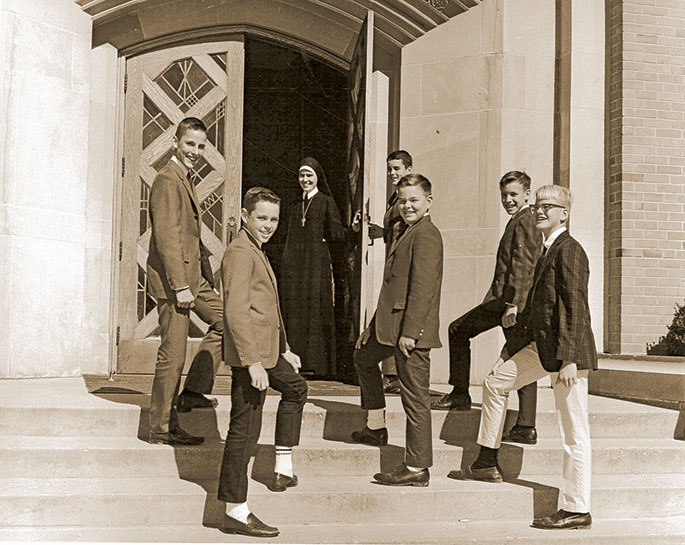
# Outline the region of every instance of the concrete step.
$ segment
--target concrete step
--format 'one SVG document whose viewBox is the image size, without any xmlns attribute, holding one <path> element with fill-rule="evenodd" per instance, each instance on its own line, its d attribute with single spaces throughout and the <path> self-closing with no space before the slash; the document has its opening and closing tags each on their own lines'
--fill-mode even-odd
<svg viewBox="0 0 685 545">
<path fill-rule="evenodd" d="M 427 488 L 381 486 L 364 477 L 303 477 L 298 486 L 283 493 L 270 492 L 264 483 L 251 481 L 249 499 L 250 507 L 272 524 L 343 523 L 357 521 L 361 523 L 396 520 L 431 522 L 467 520 L 522 521 L 556 511 L 559 477 L 543 475 L 511 480 L 500 484 L 451 480 L 443 476 L 433 475 Z M 22 526 L 133 526 L 195 524 L 218 525 L 222 520 L 225 505 L 216 496 L 217 480 L 198 480 L 193 482 L 172 478 L 113 478 L 99 479 L 0 479 L 0 527 Z M 593 477 L 592 513 L 595 518 L 685 517 L 685 474 L 653 476 L 601 475 Z"/>
<path fill-rule="evenodd" d="M 212 478 L 218 475 L 224 444 L 217 437 L 198 447 L 173 447 L 149 444 L 133 437 L 52 437 L 6 436 L 0 447 L 0 477 L 37 477 L 58 475 L 64 477 L 102 477 L 116 475 L 123 477 L 180 476 L 184 478 Z M 384 448 L 305 437 L 294 451 L 293 458 L 297 470 L 307 475 L 368 475 L 400 465 L 404 459 L 403 438 L 391 437 L 389 445 Z M 670 439 L 593 439 L 593 474 L 627 473 L 680 473 L 685 466 L 685 443 Z M 563 453 L 559 440 L 542 440 L 536 445 L 503 444 L 499 458 L 500 464 L 506 475 L 559 474 Z M 435 439 L 433 472 L 445 475 L 449 470 L 467 466 L 476 458 L 479 447 L 473 442 L 451 444 Z M 258 474 L 268 474 L 273 470 L 274 452 L 272 444 L 262 443 L 256 455 L 253 469 Z"/>
<path fill-rule="evenodd" d="M 685 517 L 668 519 L 643 517 L 632 519 L 599 519 L 594 516 L 592 530 L 581 531 L 550 532 L 529 527 L 530 520 L 500 522 L 463 520 L 428 523 L 385 521 L 360 524 L 355 521 L 335 524 L 308 523 L 304 524 L 282 523 L 278 525 L 281 533 L 278 537 L 269 539 L 267 543 L 292 543 L 311 544 L 344 543 L 375 544 L 388 543 L 450 545 L 546 545 L 552 542 L 557 543 L 605 545 L 682 545 L 685 541 Z M 223 534 L 216 529 L 196 522 L 189 525 L 161 525 L 101 527 L 93 526 L 63 527 L 26 527 L 0 528 L 0 541 L 142 542 L 227 543 L 257 543 L 256 539 Z M 267 513 L 257 513 L 266 523 L 274 523 Z"/>
<path fill-rule="evenodd" d="M 71 403 L 64 405 L 59 397 L 54 400 L 38 397 L 4 401 L 0 411 L 0 435 L 71 436 L 118 436 L 143 435 L 147 434 L 149 396 L 140 394 L 110 394 L 99 397 L 81 393 Z M 679 412 L 677 411 L 595 396 L 590 396 L 591 433 L 593 438 L 629 437 L 644 438 L 673 437 L 678 425 Z M 305 437 L 321 437 L 332 440 L 346 440 L 351 432 L 364 426 L 366 413 L 359 408 L 358 399 L 354 397 L 328 397 L 324 398 L 310 398 L 304 410 L 302 432 Z M 444 411 L 432 411 L 433 435 L 447 441 L 469 440 L 476 437 L 480 418 L 481 389 L 473 387 L 472 394 L 475 408 L 468 412 Z M 218 396 L 219 406 L 217 410 L 203 409 L 180 415 L 181 425 L 206 436 L 225 436 L 230 420 L 230 396 Z M 539 389 L 537 424 L 540 438 L 559 438 L 559 433 L 551 389 Z M 406 419 L 398 396 L 388 396 L 387 401 L 387 421 L 390 434 L 403 435 Z M 263 420 L 263 437 L 273 437 L 279 396 L 267 396 Z M 507 419 L 507 428 L 516 422 L 517 396 L 512 396 Z"/>
</svg>

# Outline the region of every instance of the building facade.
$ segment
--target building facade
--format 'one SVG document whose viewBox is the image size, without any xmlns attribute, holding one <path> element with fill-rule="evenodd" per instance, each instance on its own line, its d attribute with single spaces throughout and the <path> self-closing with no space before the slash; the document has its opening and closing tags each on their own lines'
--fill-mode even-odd
<svg viewBox="0 0 685 545">
<path fill-rule="evenodd" d="M 431 214 L 445 237 L 445 267 L 441 313 L 444 344 L 448 322 L 481 301 L 491 280 L 497 242 L 508 218 L 501 209 L 497 181 L 509 169 L 526 169 L 536 187 L 550 183 L 566 184 L 575 195 L 570 229 L 587 250 L 591 265 L 591 312 L 599 350 L 638 355 L 667 331 L 675 303 L 681 300 L 685 256 L 682 131 L 685 126 L 685 11 L 678 0 L 377 0 L 205 0 L 201 2 L 98 0 L 0 0 L 0 88 L 1 268 L 0 377 L 69 376 L 83 373 L 150 372 L 154 363 L 156 315 L 140 271 L 147 251 L 146 193 L 157 169 L 168 157 L 173 125 L 185 115 L 201 116 L 210 127 L 210 152 L 196 182 L 204 213 L 203 237 L 218 271 L 222 250 L 238 226 L 241 193 L 250 185 L 286 182 L 293 157 L 311 149 L 329 161 L 324 163 L 343 217 L 361 206 L 376 223 L 386 209 L 385 155 L 396 148 L 409 150 L 416 168 L 433 182 L 436 196 Z M 361 325 L 370 317 L 382 273 L 383 249 L 364 245 L 353 258 L 358 279 L 348 314 Z M 499 351 L 502 335 L 495 330 L 476 340 L 473 380 L 480 380 Z M 433 380 L 447 380 L 447 349 L 434 351 Z"/>
</svg>

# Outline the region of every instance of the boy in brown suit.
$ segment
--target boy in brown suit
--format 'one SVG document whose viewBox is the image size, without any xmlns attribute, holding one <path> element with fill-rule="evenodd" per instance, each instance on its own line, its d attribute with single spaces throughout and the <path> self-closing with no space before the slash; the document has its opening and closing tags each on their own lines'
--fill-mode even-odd
<svg viewBox="0 0 685 545">
<path fill-rule="evenodd" d="M 440 347 L 439 332 L 439 309 L 442 277 L 443 247 L 440 232 L 432 223 L 428 212 L 432 203 L 432 189 L 429 180 L 419 174 L 408 174 L 399 181 L 397 205 L 405 226 L 390 247 L 385 265 L 384 279 L 376 311 L 368 327 L 359 337 L 354 354 L 354 362 L 360 383 L 362 408 L 368 410 L 367 427 L 352 434 L 353 441 L 379 446 L 387 444 L 388 434 L 385 422 L 385 401 L 381 373 L 378 364 L 384 358 L 394 354 L 400 386 L 401 399 L 407 417 L 405 463 L 391 471 L 374 475 L 374 479 L 381 484 L 399 486 L 427 486 L 429 482 L 429 468 L 432 464 L 432 439 L 429 386 L 430 372 L 430 349 Z"/>
</svg>

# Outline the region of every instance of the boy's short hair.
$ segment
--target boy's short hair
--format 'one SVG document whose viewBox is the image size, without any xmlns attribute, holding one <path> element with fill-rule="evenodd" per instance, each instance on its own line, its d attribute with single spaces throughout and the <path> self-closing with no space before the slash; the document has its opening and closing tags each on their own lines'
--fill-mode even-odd
<svg viewBox="0 0 685 545">
<path fill-rule="evenodd" d="M 199 130 L 207 134 L 207 128 L 201 119 L 193 117 L 189 117 L 183 119 L 178 125 L 176 129 L 175 135 L 177 139 L 181 139 L 189 130 Z"/>
<path fill-rule="evenodd" d="M 572 196 L 570 190 L 564 186 L 556 185 L 548 185 L 538 188 L 535 195 L 536 201 L 545 200 L 551 200 L 565 207 L 570 215 L 572 200 Z"/>
<path fill-rule="evenodd" d="M 528 174 L 523 171 L 518 171 L 510 171 L 503 175 L 499 182 L 500 190 L 504 188 L 507 184 L 512 183 L 519 183 L 525 190 L 529 190 L 531 185 L 531 179 Z"/>
<path fill-rule="evenodd" d="M 390 153 L 386 159 L 386 163 L 393 160 L 401 160 L 405 168 L 409 168 L 413 166 L 413 162 L 412 157 L 407 151 L 403 150 L 397 150 Z"/>
<path fill-rule="evenodd" d="M 248 189 L 243 199 L 243 208 L 250 214 L 255 208 L 257 203 L 262 201 L 274 203 L 280 206 L 281 199 L 278 195 L 268 188 L 262 187 L 253 187 Z"/>
<path fill-rule="evenodd" d="M 409 173 L 404 176 L 399 180 L 398 185 L 398 190 L 403 187 L 412 186 L 419 186 L 423 191 L 426 196 L 432 195 L 432 185 L 430 181 L 424 176 L 420 174 L 416 173 Z"/>
</svg>

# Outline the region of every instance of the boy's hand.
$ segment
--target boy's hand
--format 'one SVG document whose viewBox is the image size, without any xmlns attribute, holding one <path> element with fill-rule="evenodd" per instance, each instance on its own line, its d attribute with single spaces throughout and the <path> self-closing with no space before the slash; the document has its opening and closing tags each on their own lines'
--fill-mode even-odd
<svg viewBox="0 0 685 545">
<path fill-rule="evenodd" d="M 261 391 L 266 390 L 269 384 L 268 374 L 260 362 L 256 363 L 248 366 L 248 371 L 250 375 L 251 379 L 251 385 L 255 388 Z"/>
<path fill-rule="evenodd" d="M 357 211 L 354 216 L 351 224 L 351 228 L 352 228 L 354 232 L 359 232 L 361 228 L 362 213 L 361 210 L 357 210 Z"/>
<path fill-rule="evenodd" d="M 558 377 L 556 382 L 564 384 L 566 387 L 570 387 L 578 383 L 577 372 L 577 366 L 575 363 L 568 361 L 564 361 L 560 369 Z"/>
<path fill-rule="evenodd" d="M 298 372 L 301 367 L 301 360 L 299 356 L 289 350 L 285 351 L 287 352 L 282 353 L 282 357 L 291 365 L 296 373 Z"/>
<path fill-rule="evenodd" d="M 194 308 L 194 300 L 195 298 L 189 288 L 185 288 L 175 292 L 176 300 L 176 304 L 178 308 Z"/>
<path fill-rule="evenodd" d="M 362 345 L 365 345 L 368 341 L 371 335 L 371 331 L 370 327 L 367 327 L 360 335 L 357 340 L 355 344 L 355 349 L 361 349 Z"/>
<path fill-rule="evenodd" d="M 382 238 L 384 234 L 384 229 L 380 226 L 375 224 L 369 223 L 368 230 L 368 235 L 370 239 L 375 239 Z"/>
<path fill-rule="evenodd" d="M 402 353 L 408 358 L 410 354 L 409 353 L 414 349 L 416 345 L 416 341 L 413 339 L 405 336 L 401 336 L 398 343 L 398 346 Z"/>
<path fill-rule="evenodd" d="M 507 328 L 511 327 L 515 325 L 517 321 L 517 306 L 512 305 L 508 305 L 506 310 L 502 317 L 501 322 L 503 328 Z"/>
</svg>

